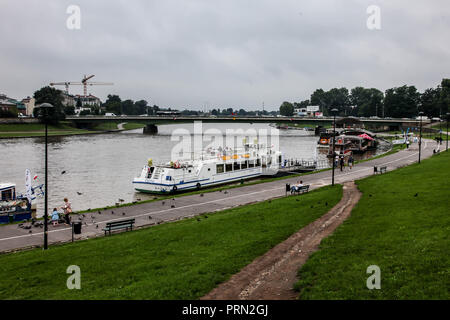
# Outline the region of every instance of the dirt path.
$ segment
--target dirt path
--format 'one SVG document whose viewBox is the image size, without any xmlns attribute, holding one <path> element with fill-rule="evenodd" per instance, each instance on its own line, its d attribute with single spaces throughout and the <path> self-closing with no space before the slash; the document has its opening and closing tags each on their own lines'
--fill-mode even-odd
<svg viewBox="0 0 450 320">
<path fill-rule="evenodd" d="M 306 261 L 311 253 L 317 250 L 321 240 L 329 235 L 349 216 L 352 209 L 360 199 L 361 194 L 352 180 L 351 182 L 344 183 L 343 192 L 343 197 L 340 202 L 327 213 L 320 218 L 303 228 L 283 242 L 279 244 L 234 275 L 226 282 L 221 284 L 201 299 L 242 300 L 281 300 L 296 299 L 298 294 L 292 289 L 297 280 L 297 272 Z"/>
</svg>

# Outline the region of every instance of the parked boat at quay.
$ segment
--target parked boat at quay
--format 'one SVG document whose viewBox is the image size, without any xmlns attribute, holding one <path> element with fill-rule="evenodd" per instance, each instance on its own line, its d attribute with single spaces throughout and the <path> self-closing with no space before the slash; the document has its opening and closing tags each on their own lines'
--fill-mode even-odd
<svg viewBox="0 0 450 320">
<path fill-rule="evenodd" d="M 245 144 L 243 148 L 239 149 L 219 148 L 216 149 L 210 148 L 195 157 L 197 159 L 170 161 L 171 162 L 154 165 L 152 159 L 149 159 L 148 163 L 143 169 L 139 177 L 133 179 L 133 184 L 136 191 L 151 193 L 161 193 L 176 192 L 182 190 L 199 189 L 203 187 L 239 181 L 265 175 L 275 175 L 280 167 L 284 160 L 281 152 L 265 145 L 257 144 Z"/>
<path fill-rule="evenodd" d="M 31 218 L 31 204 L 29 200 L 25 197 L 16 194 L 16 185 L 12 183 L 0 183 L 0 224 L 26 220 Z"/>
<path fill-rule="evenodd" d="M 363 153 L 368 150 L 377 148 L 377 141 L 375 136 L 372 132 L 362 129 L 345 129 L 340 131 L 339 135 L 335 136 L 334 151 L 333 148 L 332 139 L 329 143 L 328 157 L 332 157 L 337 154 L 346 155 L 352 153 Z"/>
</svg>

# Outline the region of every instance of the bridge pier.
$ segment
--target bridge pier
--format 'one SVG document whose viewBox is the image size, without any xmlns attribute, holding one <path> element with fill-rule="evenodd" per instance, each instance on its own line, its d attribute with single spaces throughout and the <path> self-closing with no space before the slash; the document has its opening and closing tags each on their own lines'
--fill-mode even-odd
<svg viewBox="0 0 450 320">
<path fill-rule="evenodd" d="M 143 129 L 143 133 L 146 134 L 157 134 L 158 132 L 158 127 L 154 124 L 147 124 Z"/>
</svg>

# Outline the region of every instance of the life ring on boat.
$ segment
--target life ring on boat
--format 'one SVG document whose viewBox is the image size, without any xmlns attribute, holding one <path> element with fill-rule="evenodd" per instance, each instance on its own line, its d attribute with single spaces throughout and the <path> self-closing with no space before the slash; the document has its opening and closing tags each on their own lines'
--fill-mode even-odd
<svg viewBox="0 0 450 320">
<path fill-rule="evenodd" d="M 201 184 L 199 183 L 197 183 L 196 186 L 197 189 L 200 189 L 201 188 Z"/>
</svg>

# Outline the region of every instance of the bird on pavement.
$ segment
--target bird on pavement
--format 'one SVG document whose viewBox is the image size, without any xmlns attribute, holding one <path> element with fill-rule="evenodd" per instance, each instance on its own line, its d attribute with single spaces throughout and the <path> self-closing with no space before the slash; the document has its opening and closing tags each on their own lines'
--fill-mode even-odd
<svg viewBox="0 0 450 320">
<path fill-rule="evenodd" d="M 79 195 L 82 195 L 82 193 L 77 191 L 78 196 Z"/>
<path fill-rule="evenodd" d="M 67 172 L 65 170 L 61 172 L 61 174 L 65 174 Z"/>
</svg>

